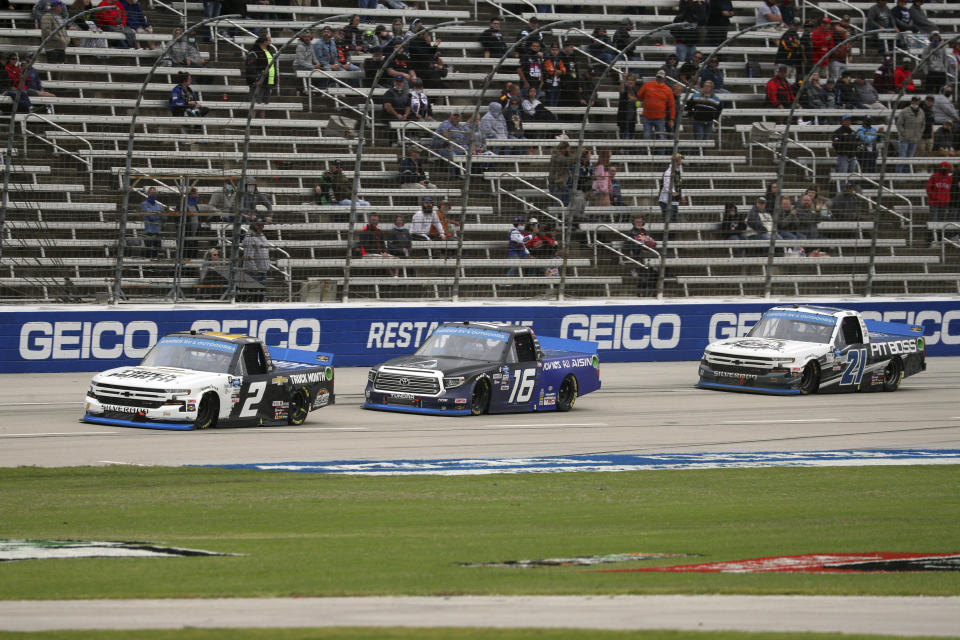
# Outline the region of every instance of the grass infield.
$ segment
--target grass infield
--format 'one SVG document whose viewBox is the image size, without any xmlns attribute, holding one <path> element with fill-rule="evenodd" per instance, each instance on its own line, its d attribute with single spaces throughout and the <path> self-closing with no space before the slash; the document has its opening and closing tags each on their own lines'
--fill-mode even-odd
<svg viewBox="0 0 960 640">
<path fill-rule="evenodd" d="M 436 477 L 362 477 L 197 468 L 25 468 L 0 470 L 0 538 L 115 540 L 146 541 L 244 556 L 162 559 L 87 559 L 20 561 L 0 564 L 0 599 L 18 599 L 493 594 L 644 594 L 685 593 L 899 595 L 960 595 L 960 572 L 841 575 L 796 574 L 596 573 L 585 567 L 517 568 L 464 568 L 457 563 L 638 552 L 699 554 L 695 556 L 602 566 L 609 568 L 720 561 L 779 555 L 881 551 L 947 553 L 960 551 L 960 469 L 956 466 L 910 466 L 904 467 L 794 468 Z"/>
</svg>

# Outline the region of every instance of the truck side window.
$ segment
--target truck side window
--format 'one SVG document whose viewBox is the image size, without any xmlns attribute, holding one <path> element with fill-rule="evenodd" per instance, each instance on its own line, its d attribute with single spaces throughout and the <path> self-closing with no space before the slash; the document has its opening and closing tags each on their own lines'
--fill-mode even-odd
<svg viewBox="0 0 960 640">
<path fill-rule="evenodd" d="M 534 346 L 532 336 L 528 333 L 515 336 L 515 342 L 518 360 L 521 362 L 525 362 L 536 361 L 537 357 L 536 350 Z"/>
<path fill-rule="evenodd" d="M 844 343 L 847 345 L 862 344 L 863 340 L 862 332 L 857 318 L 853 317 L 845 317 L 842 322 L 840 334 Z"/>
<path fill-rule="evenodd" d="M 266 362 L 261 347 L 255 344 L 249 344 L 244 346 L 243 357 L 243 363 L 246 374 L 250 375 L 267 374 Z"/>
</svg>

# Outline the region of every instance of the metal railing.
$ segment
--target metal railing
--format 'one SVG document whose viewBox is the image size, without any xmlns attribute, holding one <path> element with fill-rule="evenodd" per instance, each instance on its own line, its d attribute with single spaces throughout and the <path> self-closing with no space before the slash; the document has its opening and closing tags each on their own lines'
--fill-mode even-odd
<svg viewBox="0 0 960 640">
<path fill-rule="evenodd" d="M 493 187 L 497 195 L 498 209 L 502 209 L 501 199 L 501 195 L 504 194 L 522 203 L 526 208 L 534 210 L 560 224 L 563 225 L 563 219 L 558 217 L 511 192 L 503 189 Z M 533 184 L 521 177 L 511 172 L 501 172 L 496 176 L 495 181 L 499 183 L 502 178 L 507 177 L 513 178 L 544 196 L 558 203 L 561 207 L 565 207 L 564 203 L 557 197 L 550 193 L 546 190 Z"/>
<path fill-rule="evenodd" d="M 642 268 L 648 271 L 652 269 L 644 263 L 631 256 L 629 256 L 617 249 L 611 244 L 604 243 L 599 240 L 599 230 L 604 229 L 608 230 L 630 242 L 636 245 L 645 251 L 653 254 L 659 261 L 662 265 L 663 257 L 659 252 L 634 238 L 622 232 L 607 224 L 601 224 L 596 227 L 594 246 L 594 265 L 599 267 L 598 253 L 597 248 L 601 247 Z"/>
<path fill-rule="evenodd" d="M 947 228 L 953 227 L 960 231 L 960 224 L 953 222 L 946 222 L 941 231 L 940 245 L 941 255 L 941 264 L 945 262 L 946 258 L 946 254 L 945 250 L 948 243 L 955 248 L 960 249 L 960 242 L 948 238 L 946 232 Z"/>
<path fill-rule="evenodd" d="M 465 166 L 460 164 L 453 159 L 445 156 L 432 147 L 425 145 L 421 142 L 407 136 L 407 126 L 413 125 L 427 132 L 431 135 L 431 141 L 436 138 L 441 138 L 434 131 L 420 122 L 415 120 L 406 120 L 400 129 L 400 140 L 402 153 L 402 157 L 406 157 L 407 153 L 406 147 L 408 143 L 413 146 L 427 152 L 428 155 L 444 162 L 451 167 L 454 167 L 461 172 L 465 171 Z M 448 139 L 445 139 L 447 143 L 455 147 L 462 153 L 458 154 L 466 156 L 469 152 L 466 148 Z"/>
<path fill-rule="evenodd" d="M 292 297 L 292 290 L 293 286 L 292 275 L 292 267 L 289 263 L 291 256 L 289 253 L 280 247 L 268 243 L 268 249 L 272 249 L 284 255 L 287 260 L 287 270 L 282 269 L 271 261 L 270 264 L 270 269 L 280 272 L 283 276 L 287 284 L 288 296 L 288 302 L 293 302 Z"/>
<path fill-rule="evenodd" d="M 313 100 L 314 88 L 312 81 L 316 74 L 321 74 L 327 78 L 365 99 L 367 94 L 324 69 L 312 69 L 308 78 L 303 78 L 308 98 L 308 107 L 309 111 L 313 112 Z M 371 104 L 370 114 L 366 114 L 361 110 L 347 103 L 336 94 L 318 88 L 317 92 L 331 99 L 340 108 L 344 108 L 356 114 L 362 118 L 367 118 L 371 129 L 371 143 L 375 143 L 375 129 L 374 124 L 375 110 L 375 106 Z"/>
<path fill-rule="evenodd" d="M 93 157 L 92 153 L 89 160 L 72 152 L 53 141 L 39 134 L 29 130 L 28 125 L 30 118 L 35 118 L 42 121 L 72 137 L 77 139 L 88 147 L 91 152 L 93 151 L 93 147 L 92 143 L 75 132 L 68 129 L 37 113 L 28 113 L 22 122 L 24 153 L 26 153 L 28 137 L 32 137 L 60 152 L 76 160 L 87 167 L 87 172 L 89 180 L 89 186 L 91 193 L 94 188 L 94 178 Z"/>
</svg>

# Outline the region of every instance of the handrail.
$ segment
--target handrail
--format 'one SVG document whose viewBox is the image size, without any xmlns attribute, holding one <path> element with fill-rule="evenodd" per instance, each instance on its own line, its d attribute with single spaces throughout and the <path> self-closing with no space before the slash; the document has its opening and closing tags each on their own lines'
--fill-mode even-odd
<svg viewBox="0 0 960 640">
<path fill-rule="evenodd" d="M 257 35 L 239 24 L 231 18 L 223 18 L 212 22 L 209 27 L 214 35 L 213 41 L 214 45 L 214 60 L 219 60 L 219 42 L 221 39 L 238 49 L 242 52 L 245 51 L 243 45 L 237 43 L 227 36 L 221 34 L 218 28 L 221 23 L 226 23 L 240 30 L 250 37 L 257 37 Z M 268 33 L 271 30 L 267 28 Z"/>
<path fill-rule="evenodd" d="M 563 206 L 565 206 L 562 200 L 545 190 L 531 183 L 517 175 L 511 172 L 500 172 L 497 178 L 498 180 L 504 177 L 511 177 L 551 199 Z M 562 219 L 557 217 L 545 210 L 523 199 L 508 191 L 504 191 L 501 189 L 498 193 L 505 193 L 510 196 L 528 206 L 540 212 L 544 215 L 558 223 L 563 224 Z"/>
<path fill-rule="evenodd" d="M 289 262 L 292 256 L 286 251 L 278 246 L 268 243 L 268 248 L 276 250 L 287 257 L 289 270 L 285 271 L 270 261 L 270 268 L 281 272 L 287 282 L 288 294 L 288 302 L 292 302 L 292 267 L 289 267 Z"/>
<path fill-rule="evenodd" d="M 27 135 L 32 136 L 80 162 L 87 167 L 91 193 L 94 189 L 93 176 L 93 153 L 88 160 L 66 149 L 55 142 L 29 130 L 27 126 L 30 118 L 34 117 L 45 122 L 75 138 L 87 145 L 92 153 L 94 147 L 90 141 L 41 115 L 37 113 L 28 113 L 22 122 L 24 143 L 24 150 L 26 153 L 27 143 Z"/>
<path fill-rule="evenodd" d="M 483 0 L 499 10 L 499 15 L 509 14 L 512 17 L 522 22 L 524 21 L 522 16 L 507 9 L 503 4 L 490 0 Z M 534 11 L 537 11 L 536 5 L 528 0 L 519 0 L 523 3 L 533 7 Z M 478 13 L 477 0 L 474 0 L 474 19 L 477 19 Z"/>
<path fill-rule="evenodd" d="M 820 12 L 833 18 L 839 22 L 842 17 L 820 6 L 816 3 L 805 0 L 800 0 L 802 7 L 801 11 L 803 19 L 805 19 L 807 5 Z M 863 22 L 863 27 L 858 27 L 851 23 L 851 27 L 862 32 L 866 31 L 866 15 L 864 11 L 846 0 L 831 0 L 838 2 L 859 13 Z"/>
<path fill-rule="evenodd" d="M 605 224 L 599 224 L 596 229 L 604 228 L 639 246 L 644 250 L 653 253 L 662 265 L 663 257 L 659 252 L 634 238 L 625 234 L 609 225 Z M 595 266 L 597 266 L 596 249 L 597 245 L 601 245 L 606 249 L 647 270 L 651 270 L 650 267 L 632 257 L 627 255 L 610 245 L 605 244 L 596 239 L 594 244 Z"/>
<path fill-rule="evenodd" d="M 400 138 L 402 154 L 406 157 L 406 144 L 408 140 L 411 144 L 427 151 L 430 155 L 435 156 L 463 171 L 465 167 L 451 159 L 444 156 L 435 150 L 424 145 L 412 139 L 408 139 L 406 131 L 407 126 L 413 124 L 431 134 L 431 140 L 440 137 L 431 129 L 420 122 L 415 120 L 406 120 L 403 124 L 400 130 Z M 458 148 L 465 155 L 469 153 L 467 149 L 451 140 L 446 140 L 452 145 Z"/>
<path fill-rule="evenodd" d="M 941 263 L 945 262 L 946 253 L 945 252 L 945 247 L 947 242 L 956 248 L 960 249 L 960 243 L 959 243 L 946 237 L 946 229 L 949 227 L 954 227 L 960 230 L 960 224 L 953 222 L 946 222 L 942 230 L 941 244 Z"/>
<path fill-rule="evenodd" d="M 908 243 L 913 246 L 913 227 L 912 204 L 910 209 L 911 213 L 909 217 L 905 216 L 867 196 L 863 195 L 862 193 L 856 192 L 855 194 L 858 198 L 871 205 L 876 205 L 877 208 L 885 211 L 901 219 L 902 225 L 907 227 L 908 231 Z"/>
<path fill-rule="evenodd" d="M 183 28 L 187 27 L 188 18 L 187 13 L 188 13 L 187 0 L 183 0 L 183 10 L 181 11 L 166 3 L 161 0 L 150 0 L 150 10 L 154 9 L 154 5 L 159 5 L 164 8 L 179 16 L 183 19 Z"/>
<path fill-rule="evenodd" d="M 816 176 L 816 170 L 817 156 L 815 150 L 799 141 L 797 138 L 790 138 L 787 146 L 794 145 L 810 153 L 812 160 L 812 168 L 788 156 L 786 160 L 801 168 L 806 173 L 812 173 L 813 176 Z M 779 154 L 779 150 L 758 141 L 751 140 L 749 144 L 749 152 L 752 160 L 752 146 L 756 145 L 772 153 L 775 158 Z M 775 131 L 771 134 L 776 135 Z"/>
<path fill-rule="evenodd" d="M 593 35 L 578 27 L 567 27 L 564 31 L 575 31 L 585 36 L 592 41 L 597 42 L 617 53 L 621 53 L 621 50 L 617 48 L 610 43 L 605 42 L 593 36 Z"/>
<path fill-rule="evenodd" d="M 343 80 L 333 75 L 327 70 L 315 68 L 311 70 L 307 79 L 308 108 L 312 113 L 313 107 L 313 89 L 312 80 L 315 74 L 319 73 L 357 94 L 366 99 L 366 94 L 355 87 L 351 86 Z M 366 115 L 359 109 L 341 100 L 337 94 L 329 93 L 325 90 L 317 90 L 321 93 L 329 97 L 337 104 L 357 114 L 362 118 L 367 117 L 371 124 L 371 142 L 375 142 L 375 134 L 373 124 L 373 112 L 374 108 L 371 104 L 371 115 Z"/>
</svg>

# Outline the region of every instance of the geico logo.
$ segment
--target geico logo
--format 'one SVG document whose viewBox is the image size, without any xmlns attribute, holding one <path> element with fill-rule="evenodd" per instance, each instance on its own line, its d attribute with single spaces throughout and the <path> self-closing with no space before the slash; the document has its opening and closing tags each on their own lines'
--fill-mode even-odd
<svg viewBox="0 0 960 640">
<path fill-rule="evenodd" d="M 249 320 L 245 319 L 226 319 L 222 320 L 206 319 L 194 321 L 189 329 L 199 331 L 208 331 L 255 336 L 267 345 L 306 350 L 317 350 L 320 344 L 321 327 L 318 318 L 296 318 L 289 322 L 284 319 Z"/>
<path fill-rule="evenodd" d="M 142 358 L 155 343 L 158 336 L 158 327 L 153 321 L 137 321 L 125 323 L 117 321 L 87 322 L 27 322 L 22 325 L 19 340 L 19 354 L 22 359 L 29 360 L 60 359 L 114 359 L 124 357 L 133 359 Z"/>
<path fill-rule="evenodd" d="M 711 316 L 708 332 L 708 341 L 712 342 L 723 339 L 742 337 L 746 335 L 752 327 L 762 317 L 762 313 L 716 313 Z"/>
<path fill-rule="evenodd" d="M 645 314 L 631 314 L 627 315 L 615 314 L 572 314 L 563 317 L 559 337 L 593 341 L 597 342 L 599 349 L 674 349 L 680 341 L 681 320 L 678 314 L 661 314 L 652 316 Z"/>
<path fill-rule="evenodd" d="M 866 319 L 888 322 L 902 322 L 908 324 L 922 326 L 924 330 L 922 336 L 928 346 L 941 343 L 945 345 L 955 345 L 960 344 L 960 309 L 954 309 L 942 313 L 936 310 L 906 311 L 899 310 L 875 311 L 865 311 L 860 314 Z"/>
</svg>

